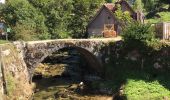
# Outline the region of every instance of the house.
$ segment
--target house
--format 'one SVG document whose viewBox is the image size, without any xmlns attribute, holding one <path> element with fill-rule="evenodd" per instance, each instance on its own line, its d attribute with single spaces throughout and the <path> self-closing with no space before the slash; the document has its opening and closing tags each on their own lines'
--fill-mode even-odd
<svg viewBox="0 0 170 100">
<path fill-rule="evenodd" d="M 114 14 L 117 9 L 116 5 L 119 4 L 121 8 L 121 9 L 123 12 L 128 11 L 131 17 L 135 20 L 139 20 L 142 18 L 138 16 L 140 15 L 141 17 L 141 14 L 135 12 L 129 4 L 124 0 L 120 0 L 114 4 L 112 3 L 107 3 L 102 6 L 97 13 L 89 23 L 88 22 L 87 31 L 88 37 L 92 36 L 96 36 L 111 37 L 116 37 L 119 33 L 120 35 L 121 30 L 120 26 L 116 17 Z"/>
<path fill-rule="evenodd" d="M 0 0 L 0 4 L 3 3 L 1 4 L 5 4 L 5 0 Z"/>
</svg>

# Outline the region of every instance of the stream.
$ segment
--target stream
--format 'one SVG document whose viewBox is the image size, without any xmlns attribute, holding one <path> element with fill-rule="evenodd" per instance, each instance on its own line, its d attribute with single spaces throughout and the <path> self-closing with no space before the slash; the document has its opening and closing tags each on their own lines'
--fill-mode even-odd
<svg viewBox="0 0 170 100">
<path fill-rule="evenodd" d="M 89 71 L 89 69 L 86 69 L 88 65 L 87 64 L 81 55 L 75 50 L 70 50 L 66 52 L 63 49 L 62 52 L 57 52 L 53 54 L 48 57 L 35 69 L 35 73 L 33 78 L 33 82 L 35 85 L 33 100 L 112 100 L 112 95 L 108 95 L 107 93 L 104 94 L 100 92 L 99 91 L 95 84 L 98 82 L 102 81 L 102 79 L 94 74 L 94 73 Z"/>
</svg>

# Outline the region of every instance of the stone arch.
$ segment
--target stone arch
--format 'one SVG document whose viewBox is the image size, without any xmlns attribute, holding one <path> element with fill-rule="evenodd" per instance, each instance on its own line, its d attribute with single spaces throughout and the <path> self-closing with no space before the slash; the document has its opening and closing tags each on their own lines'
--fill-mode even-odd
<svg viewBox="0 0 170 100">
<path fill-rule="evenodd" d="M 102 75 L 103 68 L 102 64 L 95 54 L 97 52 L 94 52 L 92 48 L 95 48 L 93 47 L 86 47 L 82 45 L 65 44 L 57 46 L 55 45 L 56 46 L 51 46 L 46 44 L 42 44 L 40 45 L 39 43 L 38 47 L 35 45 L 31 47 L 26 47 L 29 49 L 26 51 L 26 55 L 25 59 L 28 69 L 30 76 L 30 82 L 32 82 L 32 79 L 34 72 L 35 67 L 40 63 L 47 57 L 51 54 L 63 48 L 75 48 L 86 60 L 86 61 L 91 69 L 97 73 L 97 74 Z"/>
</svg>

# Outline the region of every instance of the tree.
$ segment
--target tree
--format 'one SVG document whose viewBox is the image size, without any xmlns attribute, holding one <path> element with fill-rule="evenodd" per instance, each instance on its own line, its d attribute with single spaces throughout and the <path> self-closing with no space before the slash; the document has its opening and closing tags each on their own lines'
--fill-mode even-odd
<svg viewBox="0 0 170 100">
<path fill-rule="evenodd" d="M 45 25 L 45 19 L 42 13 L 40 12 L 31 5 L 30 4 L 27 0 L 8 0 L 7 4 L 5 6 L 2 10 L 2 15 L 7 23 L 8 23 L 13 30 L 14 31 L 10 34 L 9 34 L 11 39 L 21 39 L 16 37 L 19 37 L 16 35 L 26 34 L 21 36 L 23 36 L 22 40 L 23 39 L 27 39 L 25 38 L 30 36 L 32 37 L 28 39 L 34 40 L 37 39 L 45 39 L 49 38 L 49 36 L 47 28 Z M 17 26 L 25 26 L 22 28 L 22 32 L 30 30 L 28 31 L 30 32 L 25 32 L 28 34 L 22 33 L 21 34 L 20 28 Z"/>
<path fill-rule="evenodd" d="M 71 12 L 73 8 L 72 4 L 72 0 L 63 0 L 65 1 L 61 0 L 29 0 L 30 3 L 34 5 L 33 6 L 40 10 L 44 15 L 46 19 L 46 23 L 45 23 L 48 28 L 49 32 L 50 32 L 51 36 L 52 39 L 59 38 L 65 38 L 70 37 L 71 32 L 70 31 L 69 29 L 68 31 L 68 25 L 71 19 Z"/>
<path fill-rule="evenodd" d="M 129 12 L 127 11 L 123 12 L 121 9 L 120 5 L 117 5 L 117 9 L 115 13 L 116 18 L 118 19 L 119 25 L 122 27 L 120 28 L 124 28 L 133 21 L 132 20 L 132 19 Z"/>
<path fill-rule="evenodd" d="M 145 10 L 148 12 L 155 12 L 159 11 L 160 7 L 161 8 L 163 4 L 163 2 L 161 2 L 165 0 L 143 0 L 142 1 L 144 5 Z"/>
<path fill-rule="evenodd" d="M 72 11 L 72 19 L 70 21 L 69 25 L 69 29 L 72 30 L 72 34 L 74 38 L 81 38 L 85 36 L 86 31 L 86 27 L 88 24 L 88 23 L 97 11 L 97 8 L 98 10 L 100 6 L 101 8 L 101 5 L 106 1 L 102 0 L 73 0 L 73 5 L 74 9 Z"/>
<path fill-rule="evenodd" d="M 134 48 L 138 49 L 142 52 L 146 52 L 145 49 L 145 47 L 149 46 L 150 44 L 157 43 L 154 41 L 156 41 L 154 32 L 150 24 L 142 24 L 138 22 L 133 22 L 129 24 L 124 29 L 122 33 L 122 36 L 124 41 L 126 45 L 128 45 L 129 48 L 134 49 Z"/>
<path fill-rule="evenodd" d="M 141 0 L 135 0 L 134 5 L 134 7 L 133 8 L 137 11 L 143 11 L 143 4 Z"/>
<path fill-rule="evenodd" d="M 159 3 L 166 4 L 168 4 L 169 6 L 168 10 L 170 10 L 170 4 L 170 0 L 159 0 Z"/>
</svg>

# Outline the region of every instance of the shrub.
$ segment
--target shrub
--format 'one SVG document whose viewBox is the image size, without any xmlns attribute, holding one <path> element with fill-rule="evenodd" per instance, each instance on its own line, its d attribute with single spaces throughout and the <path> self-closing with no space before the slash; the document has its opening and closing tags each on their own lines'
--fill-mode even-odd
<svg viewBox="0 0 170 100">
<path fill-rule="evenodd" d="M 131 42 L 138 41 L 136 42 L 146 43 L 151 42 L 156 39 L 155 38 L 154 32 L 150 25 L 148 24 L 141 24 L 137 22 L 133 22 L 133 23 L 128 25 L 123 31 L 123 32 L 122 36 L 125 42 Z"/>
<path fill-rule="evenodd" d="M 128 24 L 126 28 L 124 28 L 122 35 L 123 39 L 125 43 L 125 46 L 129 48 L 130 49 L 136 49 L 140 51 L 141 52 L 153 51 L 150 49 L 156 50 L 160 48 L 161 47 L 161 43 L 159 43 L 158 39 L 155 38 L 155 34 L 153 29 L 150 24 L 142 24 L 138 22 L 133 22 L 129 24 Z"/>
</svg>

